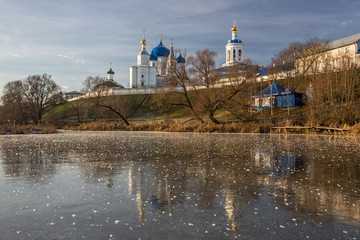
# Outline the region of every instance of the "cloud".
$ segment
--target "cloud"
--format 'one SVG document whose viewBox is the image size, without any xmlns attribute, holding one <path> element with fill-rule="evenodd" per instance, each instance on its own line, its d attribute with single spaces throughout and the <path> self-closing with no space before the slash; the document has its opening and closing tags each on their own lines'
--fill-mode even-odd
<svg viewBox="0 0 360 240">
<path fill-rule="evenodd" d="M 74 53 L 69 53 L 71 54 L 59 54 L 56 56 L 71 60 L 72 62 L 77 63 L 85 64 L 85 59 L 83 58 L 76 57 Z"/>
<path fill-rule="evenodd" d="M 66 90 L 70 88 L 69 86 L 65 85 L 61 85 L 61 88 L 66 89 Z"/>
<path fill-rule="evenodd" d="M 11 52 L 8 52 L 8 54 L 14 57 L 21 57 L 19 55 Z"/>
</svg>

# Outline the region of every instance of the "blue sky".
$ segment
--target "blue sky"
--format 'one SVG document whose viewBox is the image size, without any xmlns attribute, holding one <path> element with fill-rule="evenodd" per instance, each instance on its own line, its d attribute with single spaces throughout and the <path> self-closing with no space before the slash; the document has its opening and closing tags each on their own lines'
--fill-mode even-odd
<svg viewBox="0 0 360 240">
<path fill-rule="evenodd" d="M 359 33 L 360 13 L 360 0 L 354 0 L 203 0 L 166 0 L 162 1 L 136 0 L 125 1 L 107 0 L 0 0 L 0 88 L 2 93 L 3 85 L 10 81 L 24 79 L 29 75 L 47 73 L 66 91 L 82 89 L 82 83 L 87 76 L 105 76 L 111 61 L 115 75 L 115 80 L 127 87 L 129 76 L 129 66 L 136 64 L 136 56 L 140 49 L 142 30 L 146 29 L 147 50 L 158 44 L 162 32 L 164 45 L 169 46 L 171 38 L 176 49 L 186 50 L 188 55 L 194 54 L 197 50 L 209 49 L 217 52 L 216 62 L 219 67 L 225 60 L 225 45 L 231 37 L 231 27 L 235 19 L 239 30 L 238 35 L 245 45 L 244 57 L 249 58 L 261 65 L 269 64 L 272 56 L 288 45 L 292 41 L 304 41 L 309 38 L 316 37 L 333 40 Z"/>
</svg>

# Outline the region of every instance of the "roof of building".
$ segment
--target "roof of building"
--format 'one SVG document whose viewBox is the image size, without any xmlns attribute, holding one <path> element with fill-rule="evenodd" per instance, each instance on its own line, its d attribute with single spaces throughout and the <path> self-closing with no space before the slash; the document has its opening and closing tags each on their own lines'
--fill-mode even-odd
<svg viewBox="0 0 360 240">
<path fill-rule="evenodd" d="M 262 91 L 258 93 L 254 96 L 252 97 L 260 97 L 266 95 L 264 96 L 275 95 L 280 95 L 282 93 L 286 92 L 286 89 L 282 87 L 281 86 L 276 84 L 276 80 L 274 80 L 273 84 Z"/>
<path fill-rule="evenodd" d="M 157 60 L 157 56 L 155 55 L 153 49 L 150 54 L 150 60 L 155 60 L 156 61 Z"/>
<path fill-rule="evenodd" d="M 354 35 L 343 38 L 330 42 L 328 46 L 330 51 L 331 48 L 332 49 L 338 48 L 344 46 L 355 43 L 359 41 L 360 41 L 360 33 L 356 34 L 354 34 Z"/>
<path fill-rule="evenodd" d="M 77 91 L 72 91 L 70 92 L 66 92 L 63 94 L 68 95 L 81 95 L 83 94 Z"/>
<path fill-rule="evenodd" d="M 242 41 L 238 39 L 234 39 L 230 40 L 230 43 L 242 43 Z"/>
<path fill-rule="evenodd" d="M 258 77 L 267 75 L 268 69 L 266 68 L 261 67 L 259 70 L 259 73 L 257 75 Z"/>
<path fill-rule="evenodd" d="M 180 53 L 176 60 L 177 60 L 177 63 L 185 63 L 185 58 L 180 54 L 182 53 Z"/>
<path fill-rule="evenodd" d="M 158 46 L 157 46 L 153 49 L 153 53 L 158 57 L 168 57 L 170 53 L 170 50 L 163 45 L 162 40 L 160 40 L 160 42 Z"/>
<path fill-rule="evenodd" d="M 149 55 L 149 53 L 145 50 L 147 49 L 142 49 L 139 53 L 138 55 Z"/>
<path fill-rule="evenodd" d="M 114 74 L 115 73 L 112 69 L 111 67 L 110 70 L 106 73 L 109 74 Z"/>
<path fill-rule="evenodd" d="M 122 85 L 112 80 L 104 80 L 106 81 L 102 81 L 100 85 L 102 86 L 100 87 L 115 88 L 125 88 Z"/>
</svg>

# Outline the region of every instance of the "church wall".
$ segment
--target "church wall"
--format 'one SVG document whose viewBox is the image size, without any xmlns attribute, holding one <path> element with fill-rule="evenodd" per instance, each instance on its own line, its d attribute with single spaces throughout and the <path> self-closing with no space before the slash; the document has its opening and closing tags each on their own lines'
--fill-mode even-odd
<svg viewBox="0 0 360 240">
<path fill-rule="evenodd" d="M 158 71 L 157 71 L 159 75 L 164 75 L 166 73 L 166 69 L 167 57 L 158 57 Z"/>
<path fill-rule="evenodd" d="M 138 83 L 137 82 L 137 68 L 135 67 L 130 67 L 130 77 L 129 88 L 131 88 L 136 87 Z"/>
<path fill-rule="evenodd" d="M 149 59 L 150 59 L 149 55 L 141 54 L 139 54 L 138 57 L 137 65 L 139 66 L 142 65 L 142 66 L 150 64 L 149 63 Z"/>
<path fill-rule="evenodd" d="M 152 86 L 156 86 L 156 68 L 154 67 L 150 67 L 149 70 L 149 85 Z"/>
<path fill-rule="evenodd" d="M 138 69 L 137 77 L 138 81 L 137 83 L 138 83 L 137 87 L 143 87 L 147 85 L 148 73 L 148 71 L 147 71 L 146 67 L 139 66 Z"/>
</svg>

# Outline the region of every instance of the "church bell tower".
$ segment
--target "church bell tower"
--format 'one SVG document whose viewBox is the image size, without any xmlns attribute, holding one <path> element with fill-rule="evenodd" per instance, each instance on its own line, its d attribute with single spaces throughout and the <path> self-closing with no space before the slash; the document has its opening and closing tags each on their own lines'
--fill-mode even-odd
<svg viewBox="0 0 360 240">
<path fill-rule="evenodd" d="M 226 46 L 226 62 L 221 66 L 223 67 L 227 66 L 231 66 L 242 61 L 243 57 L 243 52 L 244 46 L 241 40 L 238 39 L 238 28 L 236 27 L 236 23 L 234 20 L 234 24 L 232 30 L 231 28 L 232 34 L 232 39 L 228 41 L 228 43 Z"/>
</svg>

